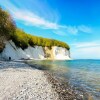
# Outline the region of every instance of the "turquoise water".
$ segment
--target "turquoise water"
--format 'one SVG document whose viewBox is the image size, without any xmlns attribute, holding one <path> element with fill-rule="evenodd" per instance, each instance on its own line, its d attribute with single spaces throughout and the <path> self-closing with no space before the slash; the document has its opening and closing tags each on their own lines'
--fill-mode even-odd
<svg viewBox="0 0 100 100">
<path fill-rule="evenodd" d="M 99 98 L 98 100 L 100 100 L 100 64 L 100 60 L 74 60 L 70 61 L 39 61 L 33 62 L 39 65 L 43 65 L 45 69 L 47 69 L 52 72 L 55 73 L 56 76 L 68 79 L 70 84 L 75 87 L 78 88 L 80 88 L 86 91 L 96 97 Z"/>
</svg>

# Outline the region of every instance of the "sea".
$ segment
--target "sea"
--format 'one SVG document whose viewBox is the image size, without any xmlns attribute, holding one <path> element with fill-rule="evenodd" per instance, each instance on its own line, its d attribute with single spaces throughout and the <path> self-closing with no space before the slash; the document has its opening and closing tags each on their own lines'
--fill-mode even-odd
<svg viewBox="0 0 100 100">
<path fill-rule="evenodd" d="M 93 96 L 94 100 L 100 100 L 100 60 L 99 60 L 83 59 L 85 60 L 79 59 L 81 60 L 77 59 L 79 60 L 63 60 L 65 61 L 59 60 L 50 60 L 36 61 L 32 61 L 31 63 L 41 66 L 42 66 L 44 70 L 47 70 L 53 73 L 54 73 L 54 75 L 60 78 L 65 78 L 69 81 L 70 85 L 74 86 L 74 87 L 82 89 L 87 92 Z"/>
</svg>

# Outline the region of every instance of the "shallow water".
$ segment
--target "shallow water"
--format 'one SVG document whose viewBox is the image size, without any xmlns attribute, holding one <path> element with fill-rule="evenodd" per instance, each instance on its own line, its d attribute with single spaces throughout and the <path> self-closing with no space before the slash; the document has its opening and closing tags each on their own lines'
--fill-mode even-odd
<svg viewBox="0 0 100 100">
<path fill-rule="evenodd" d="M 93 100 L 100 100 L 100 60 L 74 60 L 70 61 L 35 61 L 31 62 L 34 64 L 34 63 L 39 65 L 40 66 L 44 66 L 44 69 L 46 69 L 54 73 L 55 73 L 56 76 L 68 79 L 70 84 L 76 88 L 79 89 L 79 88 L 89 93 L 94 96 L 95 99 Z"/>
</svg>

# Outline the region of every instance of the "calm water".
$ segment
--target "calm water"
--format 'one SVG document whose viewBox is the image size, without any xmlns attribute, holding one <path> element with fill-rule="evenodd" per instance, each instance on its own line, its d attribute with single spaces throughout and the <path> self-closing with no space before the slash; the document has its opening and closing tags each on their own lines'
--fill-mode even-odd
<svg viewBox="0 0 100 100">
<path fill-rule="evenodd" d="M 70 84 L 77 88 L 81 88 L 88 92 L 94 96 L 95 96 L 99 99 L 94 99 L 96 100 L 100 100 L 100 60 L 73 60 L 71 61 L 39 61 L 33 62 L 31 63 L 35 63 L 39 65 L 43 65 L 45 68 L 46 69 L 47 69 L 52 72 L 56 74 L 55 75 L 59 77 L 66 78 L 69 80 Z"/>
</svg>

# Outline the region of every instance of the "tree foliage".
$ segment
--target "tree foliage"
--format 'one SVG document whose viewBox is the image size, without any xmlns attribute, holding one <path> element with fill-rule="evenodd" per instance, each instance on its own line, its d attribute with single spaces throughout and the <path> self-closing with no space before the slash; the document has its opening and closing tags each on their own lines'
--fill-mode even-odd
<svg viewBox="0 0 100 100">
<path fill-rule="evenodd" d="M 14 22 L 11 17 L 9 13 L 3 10 L 2 9 L 1 7 L 0 10 L 0 37 L 3 37 L 1 38 L 3 41 L 6 37 L 6 39 L 10 39 L 11 34 L 14 34 L 15 33 L 15 29 L 16 27 Z"/>
<path fill-rule="evenodd" d="M 29 45 L 33 47 L 37 45 L 39 46 L 46 47 L 44 46 L 51 48 L 52 46 L 56 46 L 63 47 L 69 49 L 69 46 L 65 43 L 57 40 L 44 38 L 43 37 L 39 37 L 31 35 L 26 33 L 22 30 L 20 29 L 16 29 L 16 31 L 14 35 L 13 34 L 12 39 L 17 46 L 22 48 L 23 49 L 27 48 Z"/>
<path fill-rule="evenodd" d="M 15 34 L 11 35 L 11 37 L 13 41 L 17 46 L 22 48 L 23 49 L 27 48 L 29 44 L 29 38 L 27 34 L 23 31 L 19 29 L 16 29 Z"/>
</svg>

